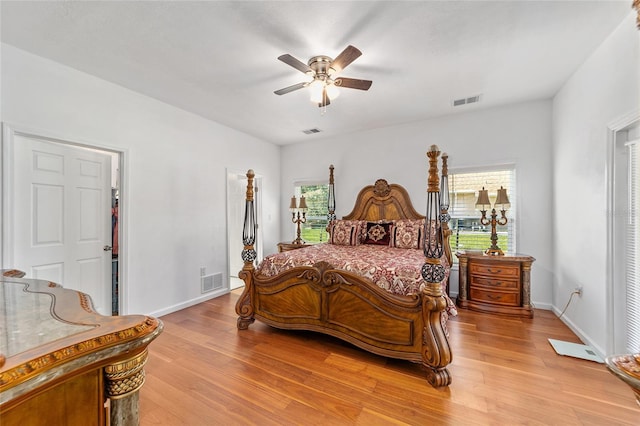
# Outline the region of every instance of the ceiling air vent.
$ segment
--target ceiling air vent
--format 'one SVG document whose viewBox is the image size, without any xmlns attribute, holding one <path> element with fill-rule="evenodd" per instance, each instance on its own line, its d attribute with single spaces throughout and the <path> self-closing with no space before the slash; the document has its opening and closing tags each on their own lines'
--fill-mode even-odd
<svg viewBox="0 0 640 426">
<path fill-rule="evenodd" d="M 321 130 L 317 128 L 311 128 L 313 129 L 302 130 L 303 133 L 308 135 L 317 133 L 321 132 Z"/>
<path fill-rule="evenodd" d="M 463 105 L 468 104 L 475 103 L 480 101 L 480 95 L 475 95 L 475 96 L 457 99 L 453 101 L 453 105 L 454 107 Z"/>
</svg>

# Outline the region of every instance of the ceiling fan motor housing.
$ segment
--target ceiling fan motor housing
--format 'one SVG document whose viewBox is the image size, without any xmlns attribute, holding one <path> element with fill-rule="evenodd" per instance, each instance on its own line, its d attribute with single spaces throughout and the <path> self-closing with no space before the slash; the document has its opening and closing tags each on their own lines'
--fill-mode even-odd
<svg viewBox="0 0 640 426">
<path fill-rule="evenodd" d="M 311 58 L 308 62 L 309 67 L 314 71 L 316 76 L 323 80 L 328 76 L 330 67 L 333 59 L 327 56 L 320 55 L 322 56 L 316 56 Z"/>
</svg>

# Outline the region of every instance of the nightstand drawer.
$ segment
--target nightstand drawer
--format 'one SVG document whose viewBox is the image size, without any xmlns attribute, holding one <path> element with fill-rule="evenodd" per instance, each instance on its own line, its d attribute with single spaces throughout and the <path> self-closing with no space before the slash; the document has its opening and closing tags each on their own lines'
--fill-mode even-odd
<svg viewBox="0 0 640 426">
<path fill-rule="evenodd" d="M 484 290 L 476 288 L 470 288 L 470 298 L 472 301 L 487 302 L 494 304 L 506 305 L 511 306 L 520 306 L 520 297 L 519 293 L 515 292 L 496 292 Z"/>
<path fill-rule="evenodd" d="M 470 286 L 474 287 L 478 286 L 492 288 L 497 288 L 507 290 L 519 290 L 520 284 L 518 280 L 507 280 L 500 277 L 493 277 L 479 276 L 471 275 L 470 280 Z"/>
<path fill-rule="evenodd" d="M 477 274 L 498 276 L 506 278 L 512 278 L 517 279 L 520 275 L 520 264 L 507 264 L 503 265 L 493 264 L 482 264 L 473 262 L 469 262 L 469 271 L 471 275 Z"/>
</svg>

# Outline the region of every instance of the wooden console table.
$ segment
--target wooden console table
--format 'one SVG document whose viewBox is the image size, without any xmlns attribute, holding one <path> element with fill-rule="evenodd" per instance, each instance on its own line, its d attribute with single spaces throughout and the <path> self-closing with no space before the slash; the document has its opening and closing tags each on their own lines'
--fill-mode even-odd
<svg viewBox="0 0 640 426">
<path fill-rule="evenodd" d="M 530 285 L 531 267 L 536 258 L 521 254 L 497 256 L 486 255 L 481 252 L 459 252 L 455 254 L 459 260 L 459 292 L 456 303 L 460 307 L 480 311 L 513 316 L 533 318 L 533 313 L 530 300 Z"/>
<path fill-rule="evenodd" d="M 0 394 L 0 422 L 1 426 L 50 425 L 138 425 L 138 392 L 144 382 L 144 367 L 147 357 L 147 345 L 162 332 L 162 322 L 152 317 L 133 315 L 108 317 L 95 313 L 90 297 L 83 293 L 67 289 L 48 281 L 21 278 L 12 271 L 4 271 L 0 279 Z"/>
</svg>

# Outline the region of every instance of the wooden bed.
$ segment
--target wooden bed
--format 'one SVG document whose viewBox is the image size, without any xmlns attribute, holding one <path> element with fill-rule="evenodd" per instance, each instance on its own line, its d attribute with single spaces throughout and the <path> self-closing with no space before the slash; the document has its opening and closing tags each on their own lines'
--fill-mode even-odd
<svg viewBox="0 0 640 426">
<path fill-rule="evenodd" d="M 238 276 L 245 281 L 245 288 L 236 305 L 238 329 L 246 329 L 256 319 L 277 328 L 315 331 L 334 336 L 375 354 L 420 363 L 427 367 L 427 381 L 435 387 L 448 386 L 452 380 L 446 367 L 453 360 L 444 322 L 447 303 L 441 285 L 443 268 L 440 260 L 443 250 L 451 266 L 451 253 L 449 247 L 448 213 L 440 206 L 437 158 L 441 152 L 433 145 L 429 152 L 428 196 L 437 201 L 438 224 L 442 223 L 441 246 L 439 256 L 427 256 L 421 272 L 427 283 L 421 292 L 407 296 L 393 294 L 381 288 L 368 279 L 351 272 L 339 270 L 324 261 L 311 266 L 295 267 L 277 275 L 269 277 L 257 274 L 254 266 L 255 256 L 255 227 L 253 199 L 253 170 L 247 173 L 248 180 L 243 253 L 244 267 Z M 352 212 L 342 218 L 372 221 L 398 219 L 420 219 L 426 217 L 415 211 L 407 192 L 402 186 L 379 179 L 375 184 L 364 187 L 358 195 Z M 333 191 L 333 173 L 331 168 L 330 195 Z M 443 154 L 443 171 L 446 171 L 446 159 Z M 439 268 L 435 274 L 431 273 L 432 268 Z"/>
</svg>

